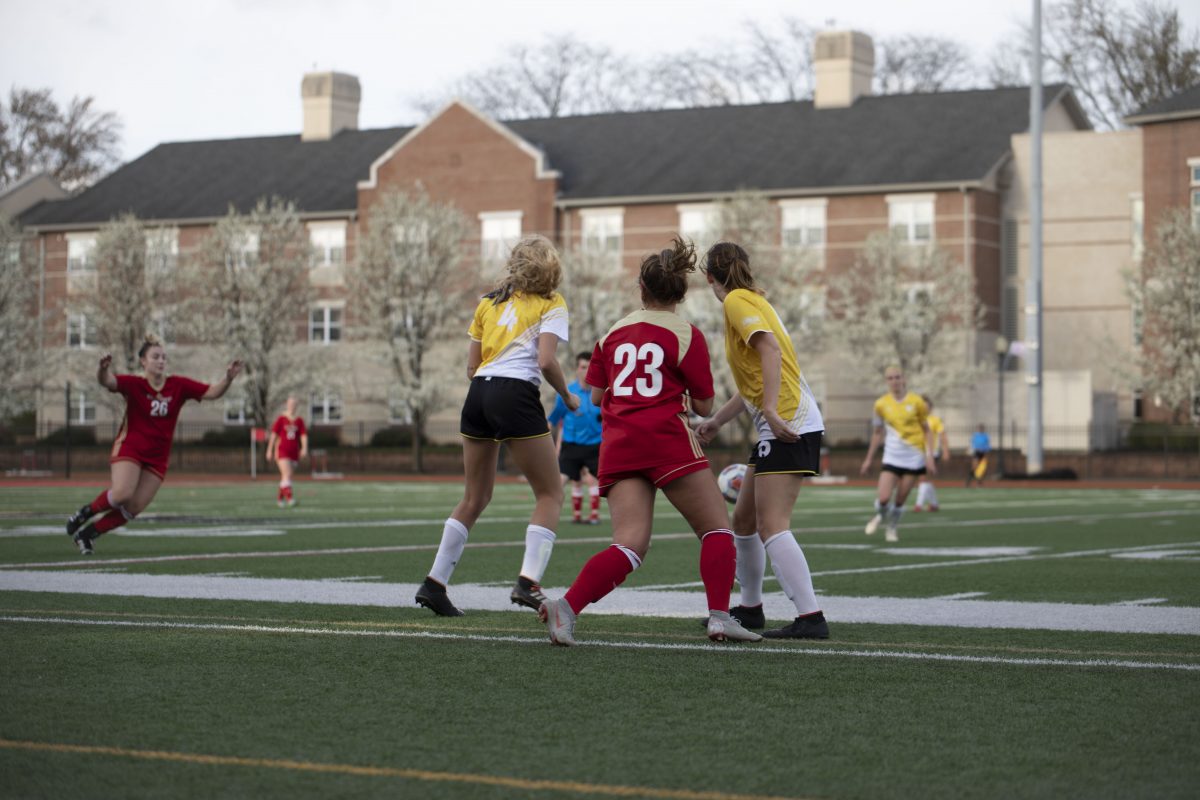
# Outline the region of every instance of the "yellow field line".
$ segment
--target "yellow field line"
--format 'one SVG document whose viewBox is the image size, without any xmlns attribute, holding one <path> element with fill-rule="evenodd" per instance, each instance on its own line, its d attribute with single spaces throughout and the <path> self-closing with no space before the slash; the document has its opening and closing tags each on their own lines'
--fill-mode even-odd
<svg viewBox="0 0 1200 800">
<path fill-rule="evenodd" d="M 237 766 L 374 777 L 385 777 L 434 782 L 446 782 L 496 786 L 525 791 L 555 791 L 604 796 L 662 798 L 669 800 L 803 800 L 799 798 L 784 798 L 775 796 L 732 794 L 722 792 L 584 783 L 567 781 L 535 780 L 475 774 L 440 772 L 412 769 L 214 755 L 154 750 L 141 750 L 104 746 L 79 745 L 0 739 L 0 747 L 15 750 L 114 756 L 128 758 L 219 766 Z"/>
</svg>

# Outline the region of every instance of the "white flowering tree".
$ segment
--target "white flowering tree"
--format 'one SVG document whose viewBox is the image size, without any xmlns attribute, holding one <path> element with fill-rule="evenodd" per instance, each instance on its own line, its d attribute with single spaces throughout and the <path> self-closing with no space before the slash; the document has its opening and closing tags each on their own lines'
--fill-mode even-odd
<svg viewBox="0 0 1200 800">
<path fill-rule="evenodd" d="M 636 270 L 631 272 L 623 268 L 620 253 L 600 248 L 587 242 L 562 252 L 563 280 L 560 290 L 569 310 L 571 346 L 564 357 L 569 357 L 568 375 L 574 374 L 574 353 L 592 350 L 601 337 L 619 320 L 639 305 L 639 293 Z"/>
<path fill-rule="evenodd" d="M 0 217 L 0 340 L 8 344 L 0 349 L 0 381 L 6 389 L 0 393 L 0 421 L 32 409 L 35 401 L 35 389 L 39 382 L 41 362 L 37 347 L 38 311 L 36 300 L 37 273 L 31 238 L 9 219 Z"/>
<path fill-rule="evenodd" d="M 413 470 L 423 471 L 423 439 L 429 417 L 445 406 L 453 382 L 465 381 L 463 324 L 478 292 L 476 272 L 464 257 L 463 243 L 470 225 L 459 209 L 434 201 L 419 185 L 408 192 L 398 190 L 384 193 L 370 210 L 348 281 L 356 316 L 352 334 L 372 357 L 386 364 L 392 383 L 391 405 L 398 406 L 412 422 Z M 449 340 L 460 346 L 452 358 L 442 357 L 437 345 Z"/>
</svg>

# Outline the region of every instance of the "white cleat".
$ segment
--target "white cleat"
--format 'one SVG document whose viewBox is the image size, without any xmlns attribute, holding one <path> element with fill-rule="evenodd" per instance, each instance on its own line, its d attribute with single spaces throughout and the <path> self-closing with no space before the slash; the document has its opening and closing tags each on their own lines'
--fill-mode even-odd
<svg viewBox="0 0 1200 800">
<path fill-rule="evenodd" d="M 882 521 L 882 515 L 877 513 L 869 520 L 865 527 L 864 531 L 866 535 L 873 535 L 877 530 Z"/>
<path fill-rule="evenodd" d="M 538 612 L 539 617 L 547 626 L 550 640 L 552 644 L 562 646 L 574 646 L 578 644 L 573 637 L 573 632 L 576 616 L 564 597 L 557 600 L 548 600 L 539 607 Z"/>
<path fill-rule="evenodd" d="M 762 636 L 745 628 L 727 612 L 710 610 L 710 616 L 707 625 L 707 634 L 709 639 L 716 642 L 727 641 L 750 642 L 757 642 L 762 640 Z"/>
<path fill-rule="evenodd" d="M 899 541 L 898 532 L 897 528 L 894 526 L 890 526 L 886 528 L 885 537 L 886 542 L 894 543 Z"/>
</svg>

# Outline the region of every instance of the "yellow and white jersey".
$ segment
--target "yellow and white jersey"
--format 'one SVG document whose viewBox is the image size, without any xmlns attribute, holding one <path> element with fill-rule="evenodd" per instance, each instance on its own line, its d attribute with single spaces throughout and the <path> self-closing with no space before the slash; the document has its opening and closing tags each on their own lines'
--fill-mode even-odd
<svg viewBox="0 0 1200 800">
<path fill-rule="evenodd" d="M 930 414 L 927 418 L 927 422 L 929 426 L 932 439 L 932 445 L 933 453 L 936 458 L 941 456 L 941 435 L 945 428 L 944 424 L 940 417 Z"/>
<path fill-rule="evenodd" d="M 824 430 L 823 420 L 813 394 L 801 373 L 791 338 L 774 309 L 764 297 L 746 289 L 737 289 L 729 292 L 724 301 L 726 356 L 739 392 L 752 416 L 760 440 L 775 439 L 761 412 L 763 397 L 763 381 L 760 356 L 750 343 L 751 336 L 760 331 L 773 333 L 781 351 L 781 383 L 777 411 L 793 432 L 800 434 Z"/>
<path fill-rule="evenodd" d="M 928 407 L 920 395 L 910 392 L 898 401 L 889 392 L 879 398 L 874 405 L 874 426 L 885 427 L 886 436 L 884 446 L 883 463 L 907 469 L 918 469 L 925 466 L 925 434 L 923 425 L 928 419 Z"/>
<path fill-rule="evenodd" d="M 508 300 L 496 305 L 491 298 L 485 297 L 480 300 L 468 332 L 472 340 L 481 343 L 482 363 L 475 373 L 476 377 L 491 376 L 524 379 L 538 386 L 541 381 L 541 372 L 538 366 L 537 340 L 540 334 L 551 333 L 563 341 L 568 341 L 568 312 L 564 299 L 556 292 L 551 298 L 515 292 Z"/>
</svg>

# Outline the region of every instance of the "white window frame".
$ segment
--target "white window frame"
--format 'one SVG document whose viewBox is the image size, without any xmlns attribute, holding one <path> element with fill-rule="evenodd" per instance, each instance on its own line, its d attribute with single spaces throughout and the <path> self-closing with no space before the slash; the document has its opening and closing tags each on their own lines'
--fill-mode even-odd
<svg viewBox="0 0 1200 800">
<path fill-rule="evenodd" d="M 97 343 L 89 341 L 89 333 L 94 334 L 94 326 L 89 325 L 88 317 L 85 313 L 67 312 L 67 322 L 66 345 L 69 349 L 89 350 Z M 78 341 L 73 341 L 76 337 Z"/>
<path fill-rule="evenodd" d="M 581 248 L 584 252 L 593 253 L 620 259 L 624 246 L 623 234 L 624 230 L 624 208 L 618 207 L 600 208 L 580 209 L 580 238 Z"/>
<path fill-rule="evenodd" d="M 1144 252 L 1144 201 L 1142 193 L 1131 193 L 1130 198 L 1131 228 L 1131 258 L 1134 263 L 1141 263 Z"/>
<path fill-rule="evenodd" d="M 312 255 L 310 262 L 310 268 L 342 268 L 346 261 L 347 223 L 341 220 L 332 221 L 314 221 L 307 224 Z"/>
<path fill-rule="evenodd" d="M 906 282 L 901 285 L 906 297 L 906 302 L 913 305 L 917 300 L 918 296 L 922 293 L 929 297 L 931 304 L 936 296 L 936 284 L 932 281 L 917 281 L 913 282 Z"/>
<path fill-rule="evenodd" d="M 1200 157 L 1188 158 L 1187 162 L 1189 169 L 1189 186 L 1190 208 L 1192 224 L 1194 229 L 1200 230 Z"/>
<path fill-rule="evenodd" d="M 165 274 L 175 271 L 178 263 L 179 247 L 179 232 L 177 228 L 167 228 L 150 228 L 145 231 L 145 256 L 147 271 Z"/>
<path fill-rule="evenodd" d="M 231 396 L 227 395 L 224 399 L 224 406 L 223 415 L 224 425 L 232 427 L 244 427 L 250 423 L 247 413 L 247 403 L 244 395 L 235 395 Z"/>
<path fill-rule="evenodd" d="M 344 323 L 344 303 L 318 303 L 310 307 L 309 320 L 309 344 L 327 346 L 341 341 Z M 322 316 L 319 321 L 315 318 L 318 313 Z"/>
<path fill-rule="evenodd" d="M 478 214 L 480 225 L 480 263 L 486 270 L 506 263 L 512 249 L 520 240 L 523 232 L 523 212 L 519 210 L 482 212 Z"/>
<path fill-rule="evenodd" d="M 244 230 L 238 235 L 238 240 L 230 242 L 230 251 L 227 255 L 227 267 L 245 269 L 256 263 L 260 248 L 260 233 L 256 230 Z"/>
<path fill-rule="evenodd" d="M 936 201 L 936 194 L 898 194 L 885 196 L 889 212 L 888 231 L 902 233 L 902 241 L 911 245 L 926 246 L 935 243 Z M 921 226 L 928 226 L 928 236 L 923 238 L 919 235 Z"/>
<path fill-rule="evenodd" d="M 311 393 L 309 405 L 310 415 L 310 421 L 312 425 L 342 425 L 344 416 L 343 405 L 340 393 L 333 390 Z"/>
<path fill-rule="evenodd" d="M 715 241 L 715 237 L 719 235 L 720 221 L 719 207 L 714 202 L 677 204 L 676 208 L 678 215 L 678 229 L 680 236 L 696 245 L 697 250 L 706 251 Z"/>
<path fill-rule="evenodd" d="M 67 242 L 67 271 L 73 273 L 92 273 L 96 271 L 95 253 L 97 234 L 93 232 L 87 233 L 69 233 L 65 234 Z"/>
<path fill-rule="evenodd" d="M 825 252 L 827 237 L 827 214 L 828 198 L 808 198 L 779 200 L 781 246 L 784 250 L 812 252 L 816 257 L 818 266 L 823 268 L 825 263 Z"/>
<path fill-rule="evenodd" d="M 90 399 L 85 391 L 79 390 L 73 390 L 71 394 L 71 425 L 92 426 L 96 424 L 96 403 Z"/>
</svg>

